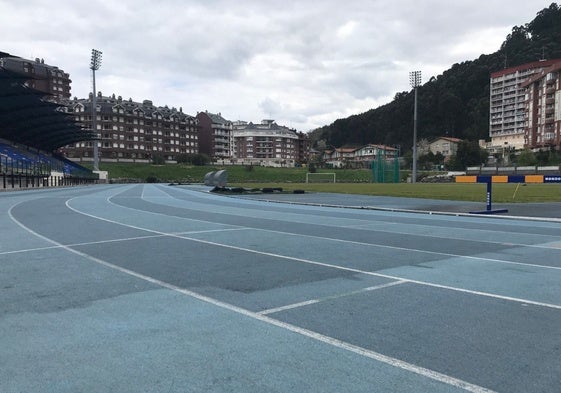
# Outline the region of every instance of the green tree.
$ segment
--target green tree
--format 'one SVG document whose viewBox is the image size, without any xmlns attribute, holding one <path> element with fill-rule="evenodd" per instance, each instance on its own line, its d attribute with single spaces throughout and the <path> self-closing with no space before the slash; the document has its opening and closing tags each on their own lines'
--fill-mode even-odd
<svg viewBox="0 0 561 393">
<path fill-rule="evenodd" d="M 427 170 L 431 170 L 443 164 L 444 160 L 444 156 L 439 151 L 435 154 L 430 151 L 426 154 L 422 155 L 418 157 L 418 164 L 421 169 Z"/>
<path fill-rule="evenodd" d="M 210 157 L 205 154 L 201 153 L 197 154 L 193 154 L 191 157 L 191 164 L 197 166 L 202 166 L 207 165 L 210 161 Z"/>
<path fill-rule="evenodd" d="M 537 160 L 536 156 L 532 151 L 528 149 L 524 149 L 524 150 L 520 152 L 520 154 L 516 156 L 516 161 L 517 165 L 522 166 L 533 166 L 537 165 L 538 160 Z"/>
<path fill-rule="evenodd" d="M 176 161 L 179 163 L 184 163 L 193 165 L 198 166 L 202 166 L 206 165 L 210 162 L 210 158 L 206 155 L 201 153 L 199 154 L 181 154 L 177 156 Z"/>
<path fill-rule="evenodd" d="M 161 165 L 165 164 L 165 158 L 160 154 L 154 154 L 152 157 L 152 164 L 157 165 Z"/>
<path fill-rule="evenodd" d="M 480 148 L 478 142 L 468 141 L 462 141 L 458 144 L 458 148 L 456 154 L 451 157 L 448 164 L 448 168 L 452 170 L 464 170 L 468 167 L 473 166 L 478 166 L 482 164 L 486 161 L 488 157 L 488 153 Z"/>
<path fill-rule="evenodd" d="M 535 153 L 536 161 L 537 165 L 544 166 L 549 165 L 551 156 L 549 151 L 545 151 L 541 150 Z"/>
<path fill-rule="evenodd" d="M 439 165 L 439 166 L 443 164 L 445 159 L 444 155 L 442 153 L 438 152 L 434 155 L 434 164 Z"/>
<path fill-rule="evenodd" d="M 481 55 L 476 59 L 455 64 L 440 75 L 432 77 L 418 89 L 419 109 L 418 138 L 432 139 L 447 134 L 462 139 L 473 140 L 486 139 L 489 135 L 490 74 L 508 67 L 512 67 L 535 61 L 544 56 L 549 59 L 561 58 L 561 9 L 555 2 L 548 7 L 538 12 L 534 20 L 527 24 L 514 27 L 498 51 L 489 55 Z M 377 143 L 392 145 L 411 146 L 411 135 L 413 128 L 413 113 L 414 93 L 410 91 L 396 93 L 392 102 L 356 115 L 338 120 L 311 133 L 313 141 L 324 139 L 327 144 L 338 146 Z"/>
</svg>

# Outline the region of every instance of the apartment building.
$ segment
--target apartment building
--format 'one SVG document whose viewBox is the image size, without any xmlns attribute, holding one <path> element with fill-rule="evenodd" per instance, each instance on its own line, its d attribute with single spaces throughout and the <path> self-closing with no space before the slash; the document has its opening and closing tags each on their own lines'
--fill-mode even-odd
<svg viewBox="0 0 561 393">
<path fill-rule="evenodd" d="M 131 99 L 125 100 L 120 96 L 104 96 L 99 91 L 96 100 L 96 121 L 97 125 L 99 156 L 101 161 L 134 162 L 147 162 L 153 160 L 157 157 L 169 162 L 173 162 L 181 155 L 199 153 L 198 134 L 198 120 L 194 117 L 184 113 L 182 109 L 156 106 L 149 99 L 138 103 Z M 67 102 L 68 112 L 73 113 L 77 121 L 83 124 L 84 128 L 91 127 L 92 121 L 92 94 L 86 99 L 74 99 Z M 61 149 L 67 157 L 76 161 L 93 161 L 93 141 L 85 141 L 76 143 Z"/>
<path fill-rule="evenodd" d="M 525 145 L 531 149 L 553 148 L 559 150 L 561 149 L 561 59 L 533 76 L 520 85 L 526 89 L 526 103 L 527 123 L 525 129 Z"/>
<path fill-rule="evenodd" d="M 399 150 L 394 147 L 384 145 L 370 144 L 359 147 L 344 147 L 325 150 L 322 155 L 322 159 L 325 163 L 334 167 L 339 168 L 348 166 L 353 167 L 370 167 L 371 162 L 380 158 L 386 160 L 392 160 L 399 157 Z"/>
<path fill-rule="evenodd" d="M 284 126 L 280 126 L 273 120 L 262 120 L 260 124 L 255 124 L 251 122 L 239 121 L 233 123 L 232 138 L 232 159 L 235 161 L 254 162 L 262 165 L 283 166 L 293 166 L 299 163 L 307 162 L 307 156 L 309 149 L 309 138 L 305 134 Z"/>
<path fill-rule="evenodd" d="M 68 73 L 67 73 L 55 66 L 45 64 L 43 59 L 36 58 L 34 61 L 10 55 L 0 51 L 0 66 L 7 70 L 17 73 L 28 78 L 24 85 L 48 94 L 53 98 L 49 100 L 58 102 L 63 99 L 67 99 L 71 97 L 70 90 L 71 81 Z"/>
<path fill-rule="evenodd" d="M 490 131 L 491 145 L 496 148 L 505 149 L 522 149 L 525 145 L 525 132 L 527 124 L 526 99 L 526 89 L 522 84 L 526 81 L 542 72 L 545 69 L 560 61 L 559 59 L 556 60 L 543 60 L 505 69 L 491 74 L 490 85 Z"/>
<path fill-rule="evenodd" d="M 43 59 L 28 60 L 0 51 L 0 71 L 2 83 L 0 90 L 0 137 L 6 142 L 40 150 L 50 153 L 62 146 L 76 141 L 91 140 L 96 136 L 90 131 L 73 122 L 71 117 L 64 113 L 64 103 L 70 96 L 70 85 L 71 81 L 67 73 L 55 66 L 45 64 Z M 24 163 L 29 161 L 23 158 L 12 157 Z"/>
<path fill-rule="evenodd" d="M 221 113 L 214 114 L 207 111 L 199 112 L 196 116 L 200 128 L 199 139 L 199 149 L 200 153 L 205 154 L 214 159 L 226 159 L 231 157 L 231 152 L 232 122 L 222 117 Z"/>
<path fill-rule="evenodd" d="M 227 160 L 234 163 L 248 159 L 267 164 L 282 163 L 289 165 L 307 162 L 310 143 L 307 135 L 278 125 L 270 119 L 257 124 L 238 121 L 235 132 L 232 122 L 226 119 L 219 113 L 200 112 L 194 117 L 174 108 L 156 106 L 149 100 L 137 102 L 131 99 L 125 100 L 120 96 L 104 96 L 99 91 L 96 98 L 96 131 L 100 161 L 148 162 L 157 157 L 170 162 L 176 161 L 180 155 L 203 153 L 216 160 Z M 26 77 L 25 85 L 49 94 L 50 99 L 61 106 L 61 110 L 74 115 L 74 119 L 83 130 L 92 130 L 92 97 L 71 99 L 70 89 L 71 81 L 69 75 L 57 67 L 46 64 L 43 59 L 28 60 L 0 51 L 0 66 Z M 75 161 L 93 161 L 93 140 L 84 140 L 58 149 L 66 156 Z"/>
</svg>

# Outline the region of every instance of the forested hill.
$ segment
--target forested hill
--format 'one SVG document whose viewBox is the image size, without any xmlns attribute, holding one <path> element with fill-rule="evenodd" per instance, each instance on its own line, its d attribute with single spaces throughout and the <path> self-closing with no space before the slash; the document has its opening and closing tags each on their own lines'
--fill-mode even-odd
<svg viewBox="0 0 561 393">
<path fill-rule="evenodd" d="M 418 91 L 419 107 L 418 139 L 428 139 L 444 135 L 471 140 L 487 139 L 489 131 L 489 88 L 490 74 L 506 67 L 512 67 L 544 58 L 552 59 L 561 58 L 561 7 L 554 2 L 548 7 L 539 12 L 534 20 L 523 26 L 515 26 L 498 51 L 489 55 L 482 55 L 476 60 L 455 64 L 441 75 L 423 84 Z M 375 143 L 390 145 L 400 145 L 404 152 L 412 148 L 413 111 L 414 93 L 410 91 L 397 94 L 392 102 L 364 113 L 337 120 L 332 124 L 313 131 L 310 136 L 313 142 L 325 140 L 326 144 L 338 147 L 346 145 L 354 146 Z"/>
</svg>

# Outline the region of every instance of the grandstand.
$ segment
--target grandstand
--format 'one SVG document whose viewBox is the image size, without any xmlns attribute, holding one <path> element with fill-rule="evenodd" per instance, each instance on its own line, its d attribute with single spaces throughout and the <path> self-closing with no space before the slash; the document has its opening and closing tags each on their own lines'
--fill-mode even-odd
<svg viewBox="0 0 561 393">
<path fill-rule="evenodd" d="M 56 154 L 57 149 L 66 145 L 80 141 L 96 139 L 94 133 L 77 125 L 71 115 L 66 113 L 64 107 L 48 100 L 51 94 L 31 88 L 26 83 L 32 76 L 6 69 L 3 65 L 2 59 L 15 57 L 0 51 L 0 190 L 14 188 L 43 187 L 91 183 L 99 179 L 97 174 Z"/>
</svg>

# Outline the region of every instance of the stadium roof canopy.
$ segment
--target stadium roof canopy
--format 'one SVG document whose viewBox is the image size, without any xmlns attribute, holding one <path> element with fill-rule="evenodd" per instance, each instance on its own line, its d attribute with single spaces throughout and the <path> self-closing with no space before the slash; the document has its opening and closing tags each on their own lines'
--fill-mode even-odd
<svg viewBox="0 0 561 393">
<path fill-rule="evenodd" d="M 49 94 L 27 87 L 24 82 L 30 77 L 0 67 L 0 138 L 46 151 L 52 151 L 60 147 L 77 142 L 95 139 L 95 134 L 90 130 L 84 129 L 75 122 L 73 116 L 61 110 L 61 105 L 47 101 L 43 99 Z"/>
</svg>

